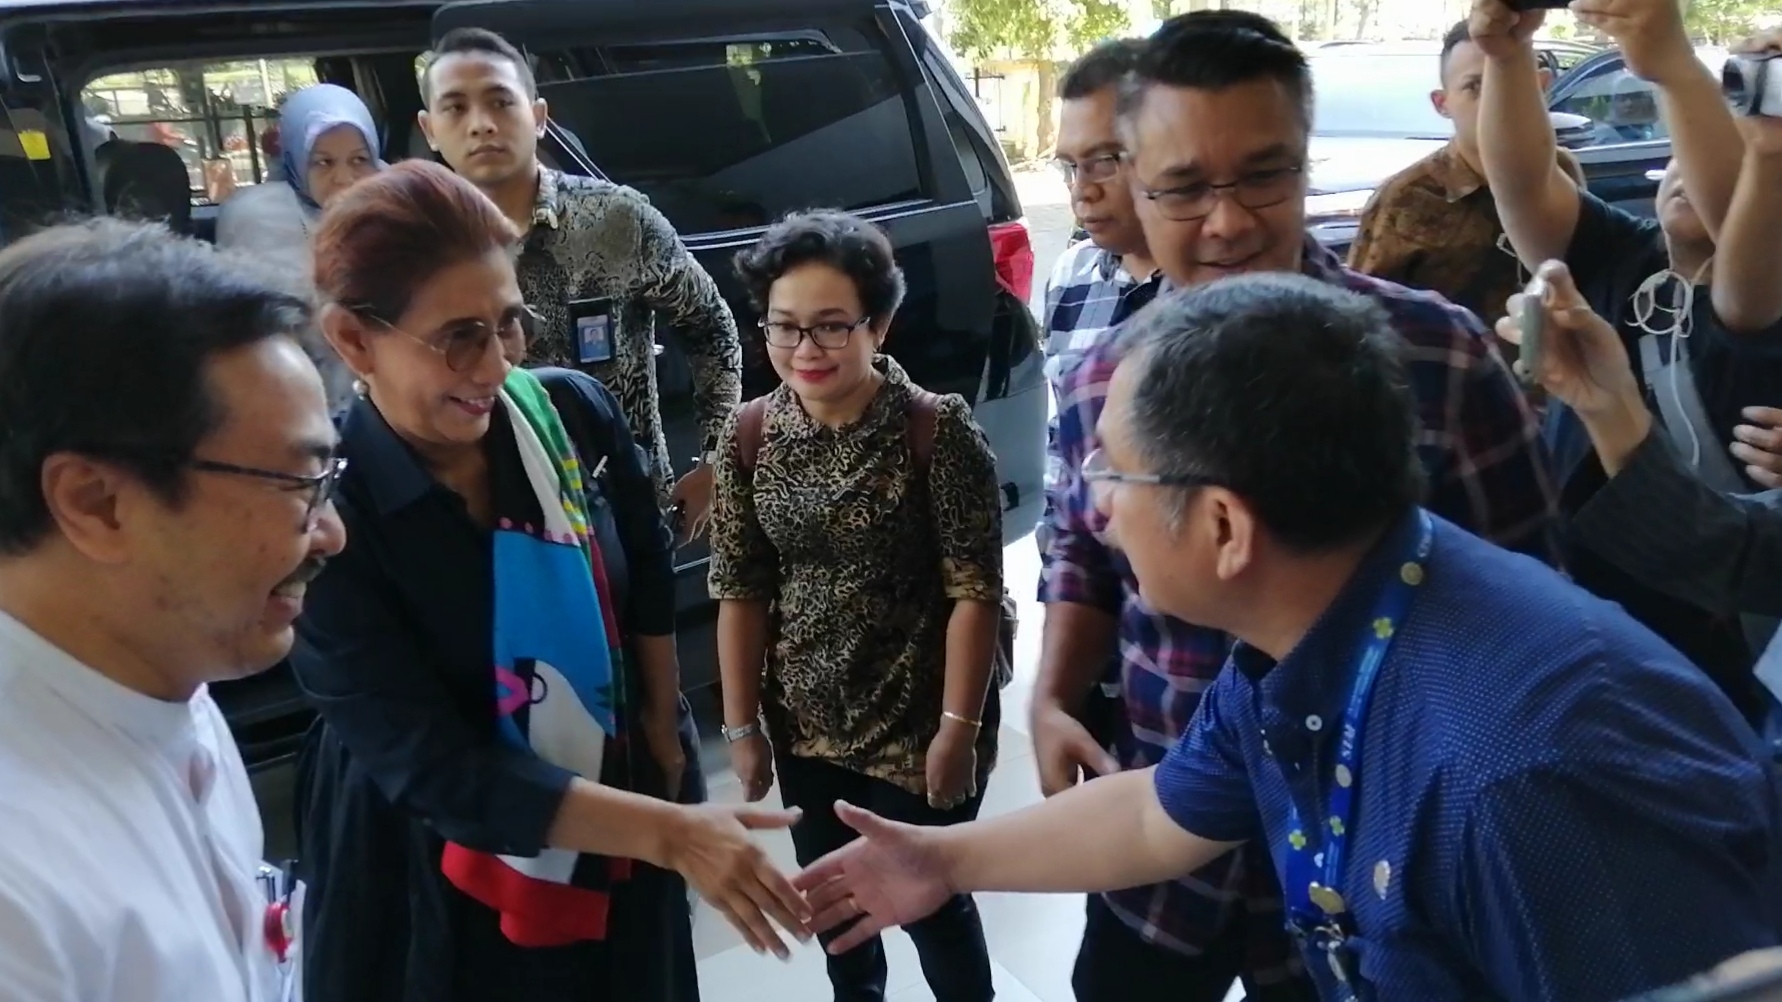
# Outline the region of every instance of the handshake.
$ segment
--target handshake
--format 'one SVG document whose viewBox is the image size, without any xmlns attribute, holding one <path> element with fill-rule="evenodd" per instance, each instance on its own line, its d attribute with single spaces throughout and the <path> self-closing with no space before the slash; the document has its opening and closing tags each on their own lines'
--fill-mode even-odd
<svg viewBox="0 0 1782 1002">
<path fill-rule="evenodd" d="M 887 928 L 916 921 L 937 910 L 954 892 L 941 846 L 947 829 L 900 824 L 838 800 L 829 809 L 861 838 L 819 860 L 792 878 L 780 873 L 749 832 L 790 827 L 800 816 L 797 810 L 772 810 L 750 805 L 706 805 L 676 808 L 682 818 L 667 835 L 668 845 L 660 858 L 730 922 L 757 953 L 771 953 L 784 960 L 790 955 L 779 929 L 806 943 L 818 933 L 841 930 L 828 949 L 830 953 L 844 953 Z"/>
</svg>

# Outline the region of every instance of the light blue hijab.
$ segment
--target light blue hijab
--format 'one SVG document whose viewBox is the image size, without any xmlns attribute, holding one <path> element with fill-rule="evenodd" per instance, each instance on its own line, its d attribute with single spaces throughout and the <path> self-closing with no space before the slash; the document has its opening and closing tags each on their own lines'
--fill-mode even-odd
<svg viewBox="0 0 1782 1002">
<path fill-rule="evenodd" d="M 379 148 L 378 132 L 372 116 L 365 104 L 350 90 L 336 85 L 323 83 L 304 88 L 292 93 L 282 107 L 279 122 L 279 136 L 282 149 L 281 164 L 286 181 L 296 193 L 301 204 L 312 214 L 320 212 L 320 207 L 308 190 L 307 167 L 313 145 L 322 134 L 339 125 L 351 125 L 359 131 L 379 170 L 387 166 L 377 155 Z"/>
</svg>

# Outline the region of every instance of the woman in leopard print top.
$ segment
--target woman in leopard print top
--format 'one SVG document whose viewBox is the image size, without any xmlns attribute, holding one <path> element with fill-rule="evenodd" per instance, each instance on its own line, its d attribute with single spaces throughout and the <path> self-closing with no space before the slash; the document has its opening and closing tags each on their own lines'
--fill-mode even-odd
<svg viewBox="0 0 1782 1002">
<path fill-rule="evenodd" d="M 1002 591 L 1001 507 L 993 456 L 964 399 L 926 394 L 894 362 L 878 353 L 905 287 L 889 241 L 874 225 L 845 213 L 824 211 L 790 216 L 738 257 L 738 269 L 759 313 L 769 356 L 784 385 L 731 418 L 719 447 L 712 521 L 710 591 L 719 602 L 719 651 L 731 758 L 751 800 L 766 796 L 777 769 L 783 803 L 805 813 L 792 832 L 800 863 L 807 865 L 855 837 L 832 811 L 837 798 L 910 824 L 953 824 L 976 818 L 996 749 L 998 697 L 990 683 Z M 973 900 L 961 894 L 933 916 L 907 928 L 936 997 L 951 1002 L 986 1002 L 994 996 L 983 932 Z M 827 962 L 837 999 L 883 998 L 887 966 L 877 938 Z"/>
</svg>

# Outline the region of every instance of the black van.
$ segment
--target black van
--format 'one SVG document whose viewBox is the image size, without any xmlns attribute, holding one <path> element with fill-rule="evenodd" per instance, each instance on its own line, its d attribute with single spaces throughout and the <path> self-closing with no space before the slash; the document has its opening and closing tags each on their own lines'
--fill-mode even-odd
<svg viewBox="0 0 1782 1002">
<path fill-rule="evenodd" d="M 70 214 L 151 209 L 179 230 L 210 239 L 220 200 L 267 174 L 261 139 L 279 94 L 319 81 L 356 90 L 379 120 L 386 160 L 430 155 L 413 120 L 421 105 L 416 73 L 419 55 L 446 29 L 473 24 L 501 32 L 532 55 L 553 117 L 543 154 L 551 165 L 635 186 L 651 198 L 718 282 L 746 333 L 756 320 L 732 274 L 728 258 L 788 210 L 825 205 L 857 211 L 881 224 L 894 238 L 910 291 L 886 346 L 918 383 L 971 400 L 998 456 L 1010 542 L 1029 532 L 1040 508 L 1047 401 L 1037 326 L 1026 306 L 1035 263 L 1013 183 L 1001 149 L 970 93 L 925 30 L 919 0 L 364 0 L 0 0 L 0 240 Z M 216 689 L 251 766 L 264 766 L 289 756 L 309 719 L 290 678 L 276 672 Z M 698 543 L 682 552 L 679 599 L 683 670 L 689 689 L 714 682 L 713 607 L 704 587 L 706 549 Z M 657 347 L 662 407 L 672 454 L 688 465 L 697 451 L 689 367 L 671 328 Z M 775 380 L 756 339 L 745 336 L 745 398 L 767 392 Z"/>
</svg>

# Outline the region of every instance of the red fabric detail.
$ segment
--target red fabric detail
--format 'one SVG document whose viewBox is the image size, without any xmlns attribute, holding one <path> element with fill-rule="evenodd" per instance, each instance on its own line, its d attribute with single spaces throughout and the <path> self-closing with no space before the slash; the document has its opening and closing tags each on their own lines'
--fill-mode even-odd
<svg viewBox="0 0 1782 1002">
<path fill-rule="evenodd" d="M 605 636 L 609 647 L 613 652 L 612 666 L 615 673 L 622 669 L 620 635 L 601 548 L 591 531 L 586 539 L 592 572 L 600 605 Z"/>
<path fill-rule="evenodd" d="M 447 843 L 442 860 L 442 871 L 451 883 L 470 897 L 500 913 L 500 929 L 508 940 L 521 947 L 550 947 L 606 938 L 611 899 L 607 892 L 535 879 L 519 872 L 496 856 L 478 852 L 454 843 Z"/>
</svg>

